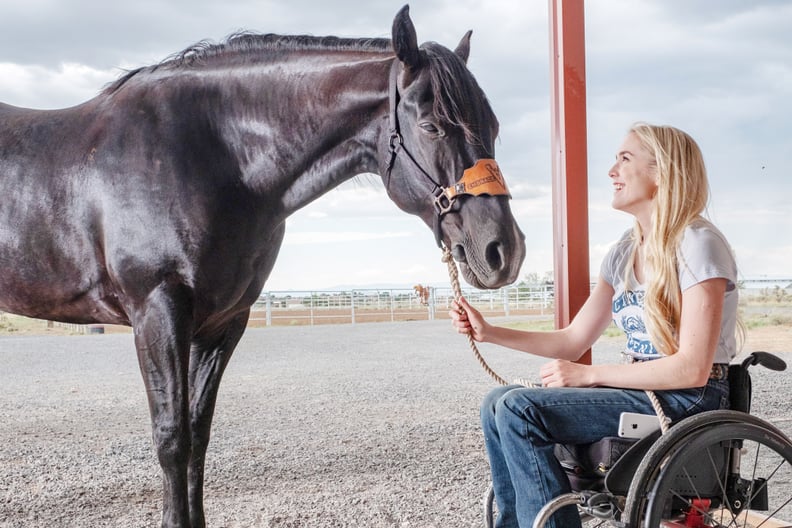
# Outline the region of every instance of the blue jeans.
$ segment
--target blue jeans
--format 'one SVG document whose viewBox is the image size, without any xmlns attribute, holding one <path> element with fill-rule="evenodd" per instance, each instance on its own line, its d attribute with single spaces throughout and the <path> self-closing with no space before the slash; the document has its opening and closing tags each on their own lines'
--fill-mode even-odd
<svg viewBox="0 0 792 528">
<path fill-rule="evenodd" d="M 607 436 L 616 436 L 621 411 L 655 414 L 650 401 L 644 391 L 607 388 L 526 388 L 518 385 L 496 388 L 485 397 L 481 409 L 481 419 L 486 449 L 489 458 L 495 496 L 499 513 L 496 528 L 530 527 L 539 510 L 554 497 L 571 491 L 568 480 L 554 454 L 554 444 L 582 444 L 596 441 Z M 668 418 L 675 421 L 699 412 L 728 407 L 728 381 L 710 380 L 706 386 L 694 389 L 655 392 Z M 550 528 L 572 528 L 581 526 L 576 507 L 567 507 L 558 511 L 546 526 Z"/>
</svg>

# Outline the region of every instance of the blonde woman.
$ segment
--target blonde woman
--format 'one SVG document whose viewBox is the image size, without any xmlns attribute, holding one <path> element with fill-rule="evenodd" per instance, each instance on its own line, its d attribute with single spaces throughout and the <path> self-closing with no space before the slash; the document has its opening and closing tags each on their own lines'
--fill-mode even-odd
<svg viewBox="0 0 792 528">
<path fill-rule="evenodd" d="M 568 328 L 547 332 L 529 332 L 493 326 L 462 298 L 450 313 L 455 329 L 479 341 L 488 342 L 552 359 L 540 369 L 542 388 L 498 387 L 485 398 L 480 412 L 499 514 L 496 527 L 530 527 L 539 509 L 555 496 L 569 492 L 569 482 L 553 453 L 555 443 L 588 443 L 617 433 L 620 412 L 655 413 L 644 390 L 654 390 L 667 416 L 674 421 L 698 412 L 728 407 L 728 384 L 725 365 L 736 355 L 737 287 L 736 265 L 729 244 L 716 227 L 702 216 L 708 200 L 708 183 L 702 155 L 694 139 L 677 128 L 639 123 L 631 128 L 618 151 L 615 163 L 608 173 L 614 189 L 612 206 L 635 217 L 635 225 L 609 250 L 591 295 Z M 597 365 L 592 366 L 573 363 L 595 342 L 612 320 L 626 334 L 625 354 L 635 360 L 629 364 Z M 566 528 L 581 526 L 576 510 L 571 507 L 558 511 L 547 526 Z"/>
</svg>

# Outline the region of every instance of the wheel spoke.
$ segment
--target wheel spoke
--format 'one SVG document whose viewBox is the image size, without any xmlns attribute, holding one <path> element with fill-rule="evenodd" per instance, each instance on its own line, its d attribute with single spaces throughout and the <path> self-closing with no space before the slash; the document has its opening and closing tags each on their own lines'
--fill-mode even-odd
<svg viewBox="0 0 792 528">
<path fill-rule="evenodd" d="M 715 422 L 693 429 L 682 429 L 683 433 L 673 437 L 673 428 L 668 434 L 670 438 L 661 440 L 650 450 L 636 475 L 625 510 L 631 526 L 705 526 L 713 528 L 786 528 L 792 525 L 792 442 L 775 428 L 753 417 L 748 416 L 744 422 Z"/>
</svg>

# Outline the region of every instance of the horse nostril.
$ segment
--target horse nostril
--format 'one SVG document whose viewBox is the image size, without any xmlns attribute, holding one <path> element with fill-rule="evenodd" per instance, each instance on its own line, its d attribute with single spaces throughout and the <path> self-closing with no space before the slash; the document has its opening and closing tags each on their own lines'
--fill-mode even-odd
<svg viewBox="0 0 792 528">
<path fill-rule="evenodd" d="M 498 242 L 492 242 L 487 245 L 485 256 L 487 263 L 492 270 L 501 270 L 504 265 L 505 260 L 503 257 L 502 245 Z"/>
<path fill-rule="evenodd" d="M 453 259 L 458 262 L 466 262 L 466 256 L 465 251 L 462 245 L 458 244 L 453 247 L 452 252 Z"/>
</svg>

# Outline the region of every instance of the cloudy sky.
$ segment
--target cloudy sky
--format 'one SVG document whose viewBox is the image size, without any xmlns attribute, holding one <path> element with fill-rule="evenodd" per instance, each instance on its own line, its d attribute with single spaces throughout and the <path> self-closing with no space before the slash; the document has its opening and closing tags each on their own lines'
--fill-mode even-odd
<svg viewBox="0 0 792 528">
<path fill-rule="evenodd" d="M 586 12 L 591 270 L 595 274 L 605 250 L 632 223 L 629 216 L 610 210 L 611 185 L 606 173 L 628 126 L 638 120 L 675 125 L 689 132 L 701 144 L 710 173 L 712 197 L 709 213 L 734 245 L 743 278 L 792 275 L 792 1 L 778 0 L 588 0 Z M 405 0 L 255 0 L 140 0 L 122 3 L 90 0 L 0 0 L 0 102 L 35 108 L 59 108 L 84 102 L 127 69 L 154 63 L 202 39 L 220 40 L 240 28 L 261 32 L 389 38 L 392 19 Z M 453 48 L 467 29 L 474 30 L 469 67 L 482 85 L 502 123 L 495 154 L 513 192 L 513 208 L 527 239 L 527 255 L 522 275 L 552 270 L 548 17 L 546 0 L 420 0 L 410 5 L 419 41 L 432 40 Z M 371 178 L 356 178 L 289 218 L 285 243 L 266 289 L 322 289 L 340 285 L 423 284 L 448 282 L 430 231 L 419 221 L 400 212 L 387 199 L 380 183 Z"/>
</svg>

